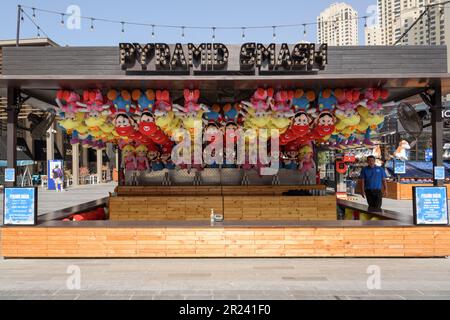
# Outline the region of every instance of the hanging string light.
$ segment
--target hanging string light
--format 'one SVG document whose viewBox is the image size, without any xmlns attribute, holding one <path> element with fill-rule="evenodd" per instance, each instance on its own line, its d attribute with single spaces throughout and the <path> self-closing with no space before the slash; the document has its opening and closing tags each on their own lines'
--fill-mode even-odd
<svg viewBox="0 0 450 320">
<path fill-rule="evenodd" d="M 293 24 L 271 25 L 249 26 L 230 26 L 226 27 L 198 26 L 190 26 L 163 24 L 161 25 L 138 22 L 126 22 L 123 20 L 117 20 L 80 16 L 81 19 L 91 20 L 91 30 L 94 30 L 93 21 L 100 22 L 119 24 L 122 26 L 121 32 L 125 33 L 125 24 L 148 27 L 152 28 L 151 35 L 152 33 L 152 38 L 155 37 L 155 27 L 168 28 L 174 28 L 181 29 L 181 35 L 183 39 L 185 36 L 185 31 L 188 29 L 197 29 L 212 30 L 212 37 L 215 41 L 215 33 L 216 29 L 231 30 L 241 30 L 241 35 L 242 39 L 246 39 L 246 29 L 267 29 L 272 28 L 273 34 L 272 32 L 273 39 L 276 39 L 276 28 L 299 28 L 303 27 L 303 33 L 306 37 L 307 31 L 307 25 L 316 25 L 325 23 L 328 26 L 337 30 L 339 29 L 338 21 L 333 18 L 328 21 L 319 21 L 307 23 Z M 64 24 L 64 20 L 67 15 L 65 12 L 61 12 L 25 6 L 21 8 L 26 8 L 32 11 L 33 20 L 36 18 L 36 13 L 39 11 L 52 14 L 58 14 L 61 18 L 61 24 Z M 343 21 L 364 19 L 364 26 L 367 27 L 367 16 L 361 17 L 351 17 L 343 20 Z M 23 15 L 21 19 L 23 22 Z"/>
<path fill-rule="evenodd" d="M 37 26 L 37 38 L 40 38 L 40 28 L 41 27 Z"/>
<path fill-rule="evenodd" d="M 24 21 L 24 12 L 22 8 L 21 11 L 21 21 Z"/>
</svg>

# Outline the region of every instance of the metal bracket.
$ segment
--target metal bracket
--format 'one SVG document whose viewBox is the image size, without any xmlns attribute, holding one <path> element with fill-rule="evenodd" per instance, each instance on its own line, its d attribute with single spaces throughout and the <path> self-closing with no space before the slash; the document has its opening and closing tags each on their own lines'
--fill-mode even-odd
<svg viewBox="0 0 450 320">
<path fill-rule="evenodd" d="M 425 92 L 420 93 L 420 96 L 423 101 L 427 106 L 431 108 L 435 108 L 436 104 L 436 93 L 434 89 L 430 88 L 424 91 Z"/>
</svg>

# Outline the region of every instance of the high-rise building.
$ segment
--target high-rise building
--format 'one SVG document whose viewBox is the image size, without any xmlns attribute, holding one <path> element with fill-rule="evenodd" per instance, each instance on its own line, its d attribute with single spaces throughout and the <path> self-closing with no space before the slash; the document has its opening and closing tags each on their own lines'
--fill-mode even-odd
<svg viewBox="0 0 450 320">
<path fill-rule="evenodd" d="M 411 27 L 413 24 L 426 9 L 427 5 L 443 3 L 446 0 L 378 0 L 378 5 L 379 25 L 366 28 L 366 35 L 371 37 L 371 45 L 394 45 L 407 30 L 411 28 L 405 37 L 401 40 L 400 44 L 409 45 L 437 45 L 450 44 L 450 4 L 430 7 L 430 14 L 426 13 L 417 24 Z M 379 32 L 379 36 L 374 43 L 374 39 L 373 32 Z M 369 41 L 366 37 L 366 45 Z"/>
<path fill-rule="evenodd" d="M 381 43 L 381 29 L 377 26 L 373 26 L 371 27 L 366 27 L 365 30 L 365 44 L 369 46 L 378 45 Z"/>
<path fill-rule="evenodd" d="M 327 43 L 328 45 L 339 46 L 358 45 L 358 12 L 346 3 L 334 3 L 320 14 L 317 19 L 317 28 L 318 43 Z"/>
</svg>

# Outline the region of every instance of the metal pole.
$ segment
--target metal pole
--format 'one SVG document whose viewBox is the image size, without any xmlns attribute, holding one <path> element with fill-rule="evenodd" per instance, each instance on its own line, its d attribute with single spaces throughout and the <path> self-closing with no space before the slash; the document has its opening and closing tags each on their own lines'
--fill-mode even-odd
<svg viewBox="0 0 450 320">
<path fill-rule="evenodd" d="M 21 16 L 21 5 L 18 5 L 17 20 L 17 25 L 16 42 L 16 47 L 18 47 L 19 46 L 20 34 Z"/>
<path fill-rule="evenodd" d="M 441 83 L 439 82 L 437 86 L 433 89 L 435 90 L 434 95 L 433 107 L 430 108 L 431 113 L 432 127 L 432 138 L 433 160 L 433 174 L 434 172 L 434 167 L 439 166 L 443 166 L 443 118 L 442 111 L 443 109 L 442 102 Z M 444 182 L 443 180 L 438 180 L 434 179 L 434 186 L 443 186 Z"/>
<path fill-rule="evenodd" d="M 6 187 L 12 187 L 16 185 L 17 175 L 17 131 L 18 111 L 20 107 L 18 104 L 19 92 L 17 88 L 12 87 L 8 87 L 7 92 L 7 151 L 7 168 L 13 168 L 15 172 L 14 182 L 5 182 Z"/>
</svg>

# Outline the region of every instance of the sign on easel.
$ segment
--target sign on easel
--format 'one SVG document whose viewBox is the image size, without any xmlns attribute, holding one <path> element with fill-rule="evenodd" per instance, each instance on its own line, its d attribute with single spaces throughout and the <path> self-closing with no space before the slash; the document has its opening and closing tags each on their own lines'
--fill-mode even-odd
<svg viewBox="0 0 450 320">
<path fill-rule="evenodd" d="M 6 187 L 4 190 L 3 225 L 37 225 L 37 187 Z"/>
<path fill-rule="evenodd" d="M 406 162 L 404 161 L 398 160 L 394 160 L 394 173 L 397 174 L 406 174 Z"/>
<path fill-rule="evenodd" d="M 447 187 L 413 187 L 413 202 L 414 224 L 417 225 L 449 225 L 447 194 Z"/>
</svg>

